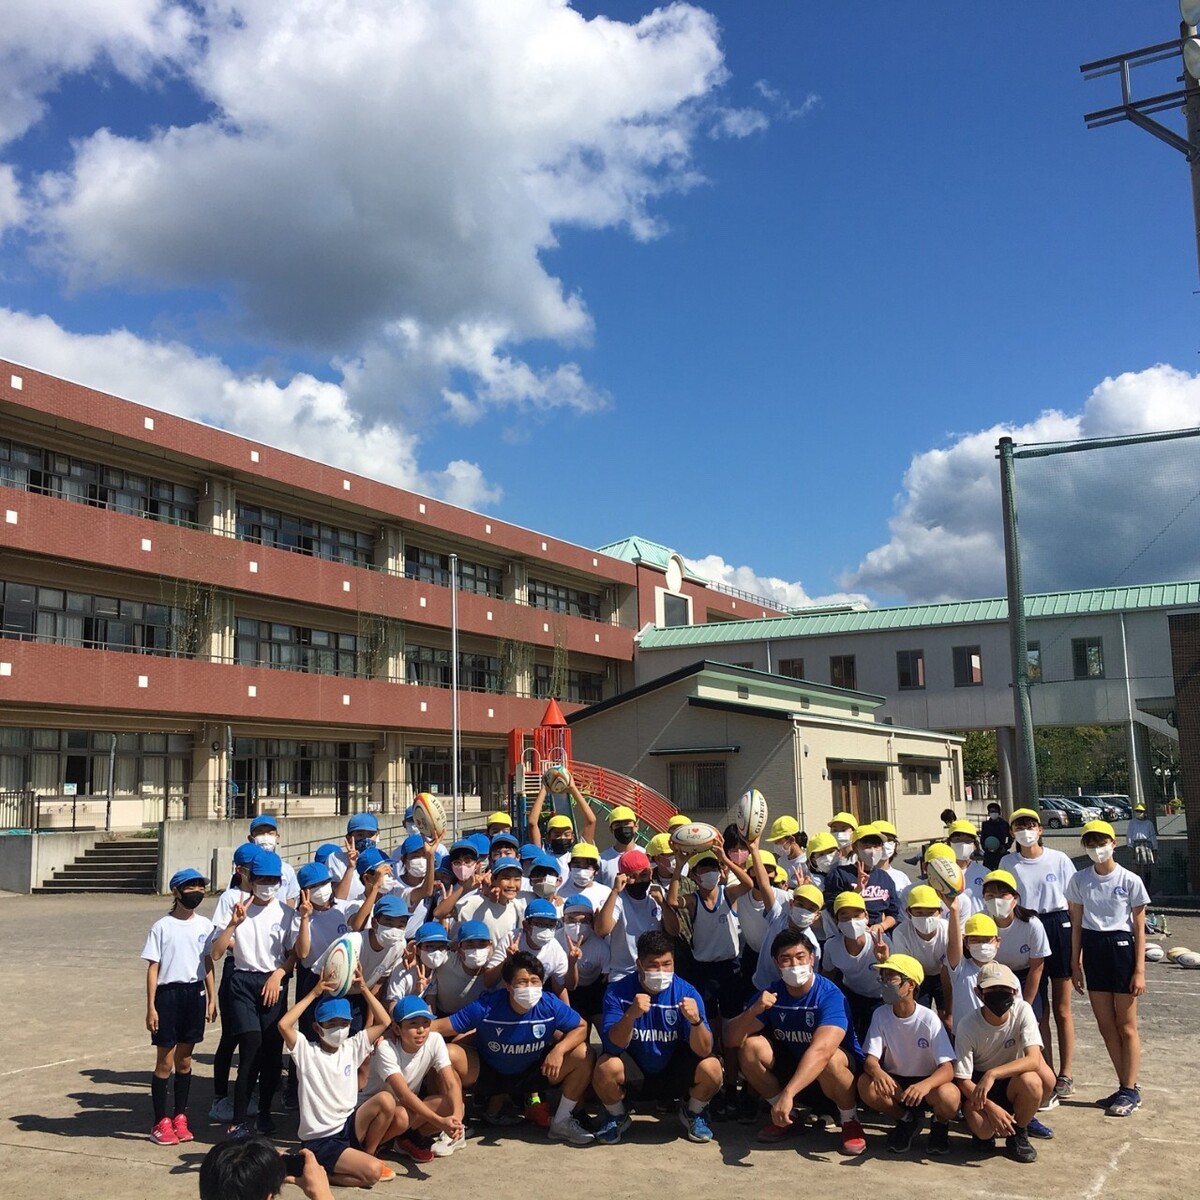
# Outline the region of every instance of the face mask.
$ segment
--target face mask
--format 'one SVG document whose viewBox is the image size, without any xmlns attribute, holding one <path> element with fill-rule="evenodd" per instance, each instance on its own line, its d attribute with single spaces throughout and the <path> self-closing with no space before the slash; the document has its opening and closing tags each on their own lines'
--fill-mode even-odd
<svg viewBox="0 0 1200 1200">
<path fill-rule="evenodd" d="M 844 848 L 849 847 L 852 843 L 852 837 L 853 835 L 851 830 L 839 830 L 834 832 L 835 839 L 839 847 Z"/>
<path fill-rule="evenodd" d="M 575 886 L 583 888 L 591 884 L 595 873 L 594 868 L 586 867 L 574 867 L 570 869 L 570 875 L 571 881 Z"/>
<path fill-rule="evenodd" d="M 1011 897 L 995 897 L 985 899 L 984 904 L 986 912 L 995 919 L 1004 919 L 1010 916 L 1015 906 L 1016 900 Z"/>
<path fill-rule="evenodd" d="M 405 944 L 405 933 L 404 928 L 377 926 L 375 932 L 377 940 L 385 946 L 393 946 Z"/>
<path fill-rule="evenodd" d="M 1013 992 L 1005 988 L 993 988 L 983 992 L 982 1004 L 996 1016 L 1004 1016 L 1013 1006 L 1017 997 Z"/>
<path fill-rule="evenodd" d="M 800 987 L 808 983 L 812 976 L 812 966 L 806 964 L 781 968 L 781 976 L 785 984 L 794 987 Z"/>
<path fill-rule="evenodd" d="M 1015 832 L 1014 837 L 1018 844 L 1025 847 L 1030 847 L 1036 844 L 1039 837 L 1039 833 L 1037 829 L 1020 829 Z"/>
<path fill-rule="evenodd" d="M 619 828 L 613 830 L 613 836 L 615 841 L 622 845 L 627 845 L 634 841 L 636 833 L 635 829 L 631 828 Z"/>
<path fill-rule="evenodd" d="M 964 861 L 970 859 L 974 853 L 975 845 L 973 841 L 951 841 L 950 846 L 959 861 Z"/>
<path fill-rule="evenodd" d="M 976 963 L 984 963 L 993 961 L 996 957 L 998 947 L 993 943 L 986 943 L 973 945 L 968 946 L 970 956 Z"/>
<path fill-rule="evenodd" d="M 269 850 L 274 850 L 278 842 L 278 836 L 273 833 L 256 835 L 252 840 L 259 847 Z"/>
<path fill-rule="evenodd" d="M 423 950 L 419 951 L 419 955 L 422 962 L 428 969 L 435 970 L 445 965 L 449 957 L 449 952 L 444 949 L 438 949 L 436 950 Z"/>
<path fill-rule="evenodd" d="M 535 1006 L 541 999 L 544 990 L 539 984 L 534 986 L 518 987 L 512 989 L 511 998 L 515 1006 L 522 1011 L 527 1011 Z"/>
<path fill-rule="evenodd" d="M 864 935 L 868 926 L 867 918 L 857 918 L 855 919 L 838 921 L 837 925 L 840 932 L 847 938 L 858 938 Z"/>
<path fill-rule="evenodd" d="M 893 1005 L 901 1001 L 903 997 L 903 985 L 886 982 L 881 983 L 881 996 L 884 1003 L 888 1005 Z"/>
<path fill-rule="evenodd" d="M 552 840 L 549 842 L 551 852 L 558 856 L 569 852 L 572 848 L 574 843 L 571 838 Z"/>
<path fill-rule="evenodd" d="M 555 933 L 554 929 L 543 927 L 534 927 L 527 931 L 527 939 L 530 945 L 537 947 L 543 947 L 553 940 Z"/>
<path fill-rule="evenodd" d="M 1112 843 L 1106 843 L 1099 846 L 1086 847 L 1086 852 L 1089 858 L 1095 863 L 1103 863 L 1108 861 L 1112 858 L 1114 849 Z"/>
<path fill-rule="evenodd" d="M 318 1033 L 322 1041 L 331 1048 L 335 1049 L 341 1046 L 346 1040 L 350 1032 L 349 1026 L 340 1026 L 327 1028 L 322 1026 L 316 1026 Z"/>
<path fill-rule="evenodd" d="M 896 851 L 896 842 L 892 840 L 885 840 L 883 847 L 883 857 L 888 860 L 894 858 Z"/>
<path fill-rule="evenodd" d="M 473 879 L 475 874 L 475 864 L 471 862 L 457 862 L 452 865 L 452 872 L 457 880 L 464 883 Z"/>
<path fill-rule="evenodd" d="M 265 903 L 274 900 L 278 892 L 279 888 L 279 884 L 255 884 L 253 888 L 253 892 L 256 898 Z"/>
<path fill-rule="evenodd" d="M 318 886 L 310 890 L 309 897 L 314 906 L 323 907 L 331 901 L 333 892 L 332 885 L 327 883 Z"/>
<path fill-rule="evenodd" d="M 564 927 L 567 936 L 573 941 L 578 942 L 587 938 L 592 933 L 592 928 L 586 921 L 578 920 L 566 921 Z"/>
<path fill-rule="evenodd" d="M 424 858 L 415 858 L 406 861 L 406 872 L 409 877 L 415 880 L 422 880 L 427 877 L 428 865 L 428 861 Z"/>
<path fill-rule="evenodd" d="M 699 872 L 695 877 L 695 881 L 699 890 L 706 891 L 716 888 L 720 881 L 720 875 L 719 871 L 710 871 Z"/>
<path fill-rule="evenodd" d="M 817 914 L 807 909 L 792 905 L 789 909 L 789 923 L 795 928 L 802 930 L 810 928 L 816 919 Z"/>
<path fill-rule="evenodd" d="M 460 951 L 463 964 L 468 968 L 474 970 L 480 970 L 485 966 L 491 952 L 491 947 L 483 947 L 479 948 L 467 948 Z"/>
<path fill-rule="evenodd" d="M 924 915 L 920 916 L 912 915 L 910 919 L 912 926 L 918 933 L 927 935 L 932 934 L 936 931 L 939 923 L 939 918 L 935 915 Z"/>
<path fill-rule="evenodd" d="M 356 851 L 360 854 L 377 843 L 374 835 L 368 837 L 360 837 L 356 838 L 354 844 Z"/>
<path fill-rule="evenodd" d="M 203 901 L 205 897 L 205 893 L 198 891 L 190 891 L 179 894 L 178 899 L 181 906 L 188 910 L 193 910 L 199 906 Z"/>
<path fill-rule="evenodd" d="M 553 875 L 546 875 L 531 881 L 531 889 L 535 895 L 545 898 L 555 895 L 558 885 L 558 877 Z"/>
<path fill-rule="evenodd" d="M 880 848 L 864 848 L 858 854 L 859 861 L 865 866 L 869 868 L 874 868 L 883 860 L 883 850 Z"/>
<path fill-rule="evenodd" d="M 626 893 L 635 899 L 643 899 L 647 894 L 650 884 L 650 880 L 627 884 L 626 889 Z"/>
<path fill-rule="evenodd" d="M 829 871 L 833 864 L 836 857 L 836 853 L 830 852 L 815 857 L 813 860 L 813 867 L 820 873 L 825 873 Z"/>
<path fill-rule="evenodd" d="M 385 895 L 391 892 L 396 886 L 396 881 L 390 873 L 382 875 L 379 879 L 379 890 L 381 894 Z"/>
<path fill-rule="evenodd" d="M 740 849 L 729 852 L 727 855 L 731 862 L 738 866 L 743 866 L 749 860 L 749 851 Z"/>
<path fill-rule="evenodd" d="M 648 992 L 652 995 L 656 995 L 670 987 L 674 977 L 674 971 L 647 971 L 642 973 L 642 982 Z"/>
</svg>

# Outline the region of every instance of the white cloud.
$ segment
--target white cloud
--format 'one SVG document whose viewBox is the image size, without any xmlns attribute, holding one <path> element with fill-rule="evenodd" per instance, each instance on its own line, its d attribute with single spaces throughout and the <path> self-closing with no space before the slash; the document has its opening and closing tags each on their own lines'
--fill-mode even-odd
<svg viewBox="0 0 1200 1200">
<path fill-rule="evenodd" d="M 801 583 L 786 581 L 778 577 L 761 575 L 749 566 L 735 566 L 728 563 L 719 555 L 711 554 L 699 559 L 684 558 L 684 562 L 690 571 L 699 577 L 726 585 L 773 602 L 782 607 L 807 607 L 817 605 L 848 604 L 864 604 L 868 602 L 866 596 L 860 593 L 841 593 L 811 597 Z"/>
<path fill-rule="evenodd" d="M 1005 584 L 996 444 L 1005 435 L 1019 444 L 1066 441 L 1200 426 L 1200 377 L 1163 364 L 1101 381 L 1075 415 L 1051 409 L 1023 427 L 997 426 L 957 438 L 949 447 L 917 453 L 906 472 L 887 543 L 870 551 L 856 569 L 840 580 L 842 586 L 920 602 L 1004 594 Z M 1016 476 L 1023 573 L 1027 590 L 1055 590 L 1200 577 L 1200 541 L 1194 533 L 1200 501 L 1200 471 L 1196 467 L 1196 440 L 1016 461 Z"/>
<path fill-rule="evenodd" d="M 151 341 L 124 330 L 88 335 L 69 333 L 49 318 L 0 309 L 0 352 L 7 358 L 183 417 L 213 425 L 269 445 L 473 509 L 498 503 L 502 492 L 488 483 L 478 465 L 457 459 L 440 471 L 422 471 L 417 462 L 419 439 L 394 423 L 368 423 L 353 410 L 346 387 L 299 372 L 280 382 L 256 372 L 235 373 L 215 357 L 201 355 L 179 342 Z"/>
<path fill-rule="evenodd" d="M 723 108 L 716 111 L 713 122 L 708 135 L 713 138 L 727 137 L 742 138 L 768 129 L 769 121 L 765 114 L 758 110 L 750 108 L 733 109 Z"/>
<path fill-rule="evenodd" d="M 791 121 L 805 117 L 822 103 L 822 98 L 816 93 L 808 93 L 799 105 L 793 105 L 788 97 L 780 90 L 771 85 L 767 80 L 759 79 L 754 86 L 759 95 L 773 107 L 777 119 Z"/>
<path fill-rule="evenodd" d="M 17 226 L 25 219 L 25 207 L 15 169 L 9 164 L 0 163 L 0 238 L 9 229 Z"/>
</svg>

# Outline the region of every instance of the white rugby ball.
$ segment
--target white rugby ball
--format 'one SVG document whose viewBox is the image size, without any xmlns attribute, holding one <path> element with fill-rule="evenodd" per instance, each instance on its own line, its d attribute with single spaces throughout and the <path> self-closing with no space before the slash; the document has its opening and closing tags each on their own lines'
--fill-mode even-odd
<svg viewBox="0 0 1200 1200">
<path fill-rule="evenodd" d="M 701 822 L 693 822 L 686 825 L 681 825 L 670 831 L 670 840 L 672 845 L 691 853 L 710 847 L 719 838 L 719 831 L 711 825 Z"/>
<path fill-rule="evenodd" d="M 432 843 L 439 841 L 447 826 L 447 815 L 440 799 L 432 793 L 424 792 L 417 795 L 413 802 L 413 822 L 426 841 Z"/>
<path fill-rule="evenodd" d="M 753 787 L 741 797 L 736 808 L 735 819 L 738 830 L 749 842 L 760 836 L 766 826 L 768 818 L 767 804 L 761 792 Z"/>
<path fill-rule="evenodd" d="M 931 858 L 924 863 L 928 882 L 943 900 L 953 900 L 962 894 L 965 889 L 965 877 L 957 863 L 946 858 Z"/>
<path fill-rule="evenodd" d="M 548 768 L 544 774 L 544 779 L 549 790 L 555 794 L 566 794 L 570 789 L 572 781 L 571 773 L 565 765 L 555 764 Z"/>
<path fill-rule="evenodd" d="M 1148 943 L 1145 948 L 1145 960 L 1152 962 L 1162 962 L 1166 957 L 1166 953 L 1161 945 L 1154 943 Z"/>
<path fill-rule="evenodd" d="M 1175 958 L 1175 965 L 1189 969 L 1200 969 L 1200 953 L 1192 951 L 1186 951 Z"/>
<path fill-rule="evenodd" d="M 342 997 L 348 994 L 353 983 L 356 968 L 360 957 L 363 935 L 359 932 L 348 932 L 335 940 L 328 948 L 322 958 L 319 973 L 321 978 L 331 980 L 335 985 L 332 995 Z"/>
<path fill-rule="evenodd" d="M 1181 946 L 1176 946 L 1167 950 L 1166 955 L 1167 959 L 1172 962 L 1176 962 L 1179 956 L 1184 954 L 1193 953 L 1189 948 Z"/>
</svg>

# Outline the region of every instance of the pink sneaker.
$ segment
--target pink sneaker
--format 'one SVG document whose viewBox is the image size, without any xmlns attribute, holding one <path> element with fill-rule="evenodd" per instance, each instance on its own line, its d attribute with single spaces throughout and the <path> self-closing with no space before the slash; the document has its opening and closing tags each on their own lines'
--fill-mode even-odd
<svg viewBox="0 0 1200 1200">
<path fill-rule="evenodd" d="M 176 1133 L 173 1123 L 170 1118 L 164 1117 L 154 1125 L 151 1136 L 156 1143 L 164 1145 L 176 1145 L 180 1140 Z"/>
<path fill-rule="evenodd" d="M 189 1142 L 195 1139 L 189 1128 L 186 1114 L 180 1113 L 174 1117 L 172 1124 L 175 1135 L 178 1142 Z"/>
</svg>

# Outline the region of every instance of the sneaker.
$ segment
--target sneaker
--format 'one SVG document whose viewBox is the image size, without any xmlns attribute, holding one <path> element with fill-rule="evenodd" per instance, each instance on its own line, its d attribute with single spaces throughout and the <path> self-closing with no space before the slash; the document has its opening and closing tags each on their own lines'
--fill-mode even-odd
<svg viewBox="0 0 1200 1200">
<path fill-rule="evenodd" d="M 943 1156 L 949 1153 L 949 1125 L 935 1120 L 931 1125 L 928 1141 L 928 1152 L 932 1155 Z"/>
<path fill-rule="evenodd" d="M 790 1137 L 795 1136 L 803 1131 L 803 1124 L 795 1120 L 791 1126 L 779 1126 L 771 1122 L 761 1127 L 756 1135 L 756 1140 L 763 1144 L 776 1144 Z"/>
<path fill-rule="evenodd" d="M 919 1114 L 910 1115 L 906 1113 L 889 1132 L 886 1139 L 887 1148 L 890 1152 L 898 1154 L 907 1153 L 911 1148 L 913 1142 L 923 1123 L 918 1118 Z"/>
<path fill-rule="evenodd" d="M 234 1117 L 233 1103 L 228 1096 L 215 1098 L 208 1115 L 209 1121 L 220 1124 L 228 1124 L 232 1122 Z"/>
<path fill-rule="evenodd" d="M 282 1106 L 285 1111 L 295 1111 L 299 1108 L 298 1099 L 298 1089 L 290 1087 L 284 1090 L 282 1102 Z"/>
<path fill-rule="evenodd" d="M 627 1112 L 623 1112 L 619 1115 L 608 1114 L 606 1110 L 603 1122 L 595 1133 L 595 1142 L 606 1145 L 615 1145 L 619 1143 L 623 1135 L 632 1126 L 632 1121 Z"/>
<path fill-rule="evenodd" d="M 1074 1095 L 1075 1090 L 1073 1077 L 1065 1074 L 1059 1074 L 1057 1077 L 1054 1090 L 1055 1094 L 1061 1099 L 1067 1098 Z"/>
<path fill-rule="evenodd" d="M 565 1141 L 574 1146 L 582 1146 L 589 1145 L 596 1141 L 596 1136 L 584 1128 L 573 1115 L 561 1120 L 552 1121 L 549 1127 L 549 1137 L 553 1140 Z"/>
<path fill-rule="evenodd" d="M 516 1126 L 522 1123 L 523 1118 L 506 1107 L 502 1107 L 492 1114 L 484 1112 L 480 1119 L 485 1126 L 503 1128 Z"/>
<path fill-rule="evenodd" d="M 432 1146 L 424 1139 L 410 1131 L 392 1139 L 392 1148 L 395 1153 L 401 1154 L 418 1163 L 426 1163 L 432 1161 L 434 1157 Z"/>
<path fill-rule="evenodd" d="M 1116 1102 L 1121 1093 L 1121 1089 L 1119 1088 L 1107 1096 L 1100 1098 L 1093 1102 L 1096 1107 L 1107 1109 Z"/>
<path fill-rule="evenodd" d="M 995 1137 L 980 1138 L 972 1133 L 972 1147 L 976 1150 L 982 1152 L 987 1152 L 994 1151 L 995 1147 Z"/>
<path fill-rule="evenodd" d="M 228 1138 L 235 1139 L 249 1138 L 255 1136 L 255 1129 L 247 1122 L 241 1122 L 243 1123 L 230 1125 L 226 1128 L 225 1133 Z"/>
<path fill-rule="evenodd" d="M 151 1137 L 156 1143 L 164 1145 L 173 1145 L 178 1143 L 179 1139 L 174 1129 L 171 1118 L 164 1117 L 153 1126 Z"/>
<path fill-rule="evenodd" d="M 1106 1115 L 1116 1117 L 1128 1117 L 1141 1106 L 1140 1092 L 1135 1088 L 1120 1088 L 1112 1099 L 1111 1103 L 1106 1107 Z"/>
<path fill-rule="evenodd" d="M 523 1109 L 523 1115 L 526 1120 L 542 1129 L 548 1129 L 551 1124 L 551 1114 L 550 1107 L 535 1094 L 529 1097 Z"/>
<path fill-rule="evenodd" d="M 175 1135 L 178 1142 L 189 1142 L 194 1140 L 194 1136 L 190 1130 L 187 1119 L 186 1114 L 180 1113 L 174 1117 L 172 1123 Z"/>
<path fill-rule="evenodd" d="M 1054 1131 L 1035 1117 L 1030 1120 L 1027 1126 L 1027 1131 L 1029 1136 L 1047 1140 L 1054 1138 Z"/>
<path fill-rule="evenodd" d="M 712 1100 L 709 1107 L 712 1117 L 719 1121 L 731 1120 L 735 1118 L 737 1110 L 735 1090 L 728 1087 L 723 1087 Z"/>
<path fill-rule="evenodd" d="M 1021 1163 L 1034 1163 L 1037 1159 L 1037 1152 L 1029 1141 L 1026 1130 L 1018 1125 L 1013 1134 L 1006 1138 L 1006 1148 L 1013 1159 Z"/>
<path fill-rule="evenodd" d="M 685 1130 L 688 1140 L 698 1143 L 704 1143 L 712 1141 L 714 1136 L 707 1120 L 708 1113 L 707 1108 L 698 1113 L 691 1112 L 685 1105 L 679 1109 L 679 1120 Z"/>
<path fill-rule="evenodd" d="M 1052 1091 L 1049 1096 L 1040 1106 L 1037 1111 L 1042 1112 L 1051 1110 L 1059 1106 L 1060 1102 L 1060 1098 L 1056 1091 Z"/>
<path fill-rule="evenodd" d="M 396 1172 L 390 1167 L 385 1164 L 381 1166 L 379 1182 L 390 1182 L 396 1179 Z"/>
<path fill-rule="evenodd" d="M 463 1134 L 456 1138 L 451 1138 L 449 1134 L 442 1132 L 434 1140 L 431 1147 L 432 1152 L 435 1157 L 446 1157 L 465 1144 L 466 1131 L 465 1128 Z"/>
<path fill-rule="evenodd" d="M 259 1132 L 265 1136 L 273 1136 L 276 1131 L 276 1124 L 270 1112 L 262 1112 L 257 1115 L 256 1120 L 256 1125 Z"/>
<path fill-rule="evenodd" d="M 855 1119 L 843 1123 L 841 1129 L 842 1149 L 845 1154 L 856 1155 L 864 1152 L 866 1148 L 865 1133 L 859 1121 Z"/>
</svg>

